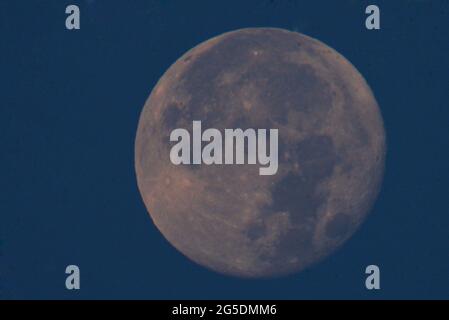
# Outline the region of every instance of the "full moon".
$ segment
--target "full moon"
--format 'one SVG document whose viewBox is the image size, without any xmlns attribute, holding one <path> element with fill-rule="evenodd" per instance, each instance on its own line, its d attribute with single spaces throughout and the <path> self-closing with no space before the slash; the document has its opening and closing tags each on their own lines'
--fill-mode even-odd
<svg viewBox="0 0 449 320">
<path fill-rule="evenodd" d="M 205 41 L 187 52 L 174 63 L 160 79 L 146 102 L 140 117 L 135 144 L 135 166 L 139 190 L 153 222 L 168 241 L 188 258 L 205 267 L 228 275 L 253 278 L 281 276 L 301 271 L 331 254 L 349 238 L 366 218 L 379 192 L 384 169 L 385 135 L 381 113 L 371 90 L 358 70 L 341 55 L 320 41 L 296 32 L 271 28 L 248 28 L 226 33 Z M 222 165 L 174 165 L 170 160 L 170 133 L 177 128 L 191 129 L 193 120 L 201 120 L 204 128 L 216 128 L 222 132 L 226 128 L 278 129 L 278 172 L 273 175 L 259 175 L 259 166 L 250 164 Z"/>
</svg>

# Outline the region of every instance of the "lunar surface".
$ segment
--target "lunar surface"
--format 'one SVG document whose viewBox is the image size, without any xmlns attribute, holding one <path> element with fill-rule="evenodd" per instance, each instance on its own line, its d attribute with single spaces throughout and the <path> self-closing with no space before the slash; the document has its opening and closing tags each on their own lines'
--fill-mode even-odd
<svg viewBox="0 0 449 320">
<path fill-rule="evenodd" d="M 168 241 L 188 258 L 203 266 L 221 273 L 242 277 L 274 277 L 301 271 L 332 253 L 350 237 L 367 216 L 379 191 L 384 169 L 385 137 L 381 113 L 372 92 L 362 76 L 343 56 L 319 41 L 299 33 L 269 28 L 249 28 L 223 34 L 198 45 L 179 58 L 165 73 L 154 88 L 141 113 L 135 145 L 135 164 L 139 189 L 147 209 L 156 226 Z M 225 128 L 279 129 L 279 168 L 275 175 L 259 175 L 259 165 L 173 165 L 170 160 L 170 132 L 178 127 L 191 131 L 193 120 L 201 120 L 203 128 L 215 128 L 223 132 Z"/>
</svg>

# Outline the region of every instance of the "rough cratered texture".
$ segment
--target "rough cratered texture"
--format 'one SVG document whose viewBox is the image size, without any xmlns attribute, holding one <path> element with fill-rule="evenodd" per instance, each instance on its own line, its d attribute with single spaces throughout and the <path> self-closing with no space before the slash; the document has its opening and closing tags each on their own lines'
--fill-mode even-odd
<svg viewBox="0 0 449 320">
<path fill-rule="evenodd" d="M 364 79 L 351 64 L 335 51 L 318 41 L 300 34 L 279 29 L 255 28 L 227 33 L 209 40 L 190 50 L 171 66 L 155 87 L 142 112 L 136 139 L 136 167 L 139 189 L 154 223 L 171 244 L 197 263 L 222 273 L 247 277 L 277 276 L 299 271 L 327 255 L 344 242 L 364 219 L 377 194 L 383 172 L 385 141 L 382 119 L 376 102 Z M 193 120 L 201 120 L 203 128 L 279 128 L 279 170 L 275 176 L 259 176 L 259 165 L 173 165 L 169 158 L 171 130 L 184 127 L 190 131 Z"/>
</svg>

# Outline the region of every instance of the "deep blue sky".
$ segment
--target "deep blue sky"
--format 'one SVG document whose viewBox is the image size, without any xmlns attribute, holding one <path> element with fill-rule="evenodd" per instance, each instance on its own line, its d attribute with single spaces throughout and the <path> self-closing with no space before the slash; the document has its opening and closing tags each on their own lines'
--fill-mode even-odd
<svg viewBox="0 0 449 320">
<path fill-rule="evenodd" d="M 445 1 L 369 1 L 381 7 L 381 31 L 367 31 L 364 26 L 366 1 L 292 1 L 286 0 L 226 1 L 94 1 L 38 1 L 0 0 L 0 218 L 0 298 L 138 298 L 153 299 L 246 298 L 297 299 L 320 298 L 449 298 L 449 3 Z M 358 231 L 340 250 L 318 265 L 297 275 L 271 280 L 246 280 L 219 275 L 192 263 L 168 244 L 152 223 L 140 198 L 134 172 L 134 141 L 139 114 L 147 97 L 162 74 L 184 52 L 208 38 L 234 29 L 257 26 L 280 27 L 301 32 L 320 40 L 337 50 L 355 65 L 369 83 L 380 105 L 385 122 L 388 146 L 385 177 L 381 192 L 371 215 Z M 375 292 L 364 289 L 364 270 L 369 263 L 381 267 L 381 290 Z M 65 6 L 78 3 L 81 10 L 81 31 L 65 30 Z M 65 290 L 65 266 L 76 263 L 81 269 L 81 291 Z"/>
</svg>

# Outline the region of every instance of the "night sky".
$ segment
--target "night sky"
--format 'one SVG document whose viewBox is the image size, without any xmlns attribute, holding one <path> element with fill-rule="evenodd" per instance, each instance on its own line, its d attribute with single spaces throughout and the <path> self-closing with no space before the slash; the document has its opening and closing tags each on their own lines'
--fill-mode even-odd
<svg viewBox="0 0 449 320">
<path fill-rule="evenodd" d="M 76 1 L 48 0 L 44 1 L 0 0 L 0 238 L 0 298 L 17 299 L 293 299 L 449 299 L 449 279 L 449 1 L 313 1 L 274 0 L 234 1 L 125 1 L 105 0 Z M 382 111 L 387 135 L 386 171 L 380 194 L 371 214 L 355 235 L 333 255 L 302 273 L 278 279 L 252 280 L 234 278 L 214 273 L 188 260 L 167 242 L 152 223 L 138 191 L 134 168 L 134 141 L 140 112 L 153 87 L 168 67 L 187 50 L 216 35 L 244 27 L 278 27 L 301 32 L 322 41 L 342 54 L 359 70 L 371 87 Z M 80 5 L 82 29 L 71 32 L 65 28 L 65 7 L 70 4 Z M 71 263 L 81 268 L 81 290 L 68 291 L 65 287 L 65 269 Z M 381 30 L 365 29 L 365 9 L 368 4 L 378 4 L 381 12 Z M 365 289 L 365 266 L 377 264 L 381 271 L 381 290 Z"/>
</svg>

